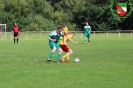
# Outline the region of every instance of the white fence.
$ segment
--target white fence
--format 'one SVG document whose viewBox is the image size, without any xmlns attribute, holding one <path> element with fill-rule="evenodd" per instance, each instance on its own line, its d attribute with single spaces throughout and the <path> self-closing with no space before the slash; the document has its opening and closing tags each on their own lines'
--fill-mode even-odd
<svg viewBox="0 0 133 88">
<path fill-rule="evenodd" d="M 132 38 L 133 36 L 133 30 L 126 30 L 122 31 L 91 31 L 91 38 Z M 22 39 L 40 39 L 47 38 L 48 34 L 52 31 L 38 31 L 40 32 L 36 31 L 29 31 L 25 32 L 20 32 L 19 38 L 20 37 Z M 82 31 L 75 31 L 76 35 L 74 36 L 78 38 L 83 38 L 84 36 L 84 32 Z M 11 32 L 7 32 L 6 35 L 6 39 L 13 39 L 13 33 Z"/>
</svg>

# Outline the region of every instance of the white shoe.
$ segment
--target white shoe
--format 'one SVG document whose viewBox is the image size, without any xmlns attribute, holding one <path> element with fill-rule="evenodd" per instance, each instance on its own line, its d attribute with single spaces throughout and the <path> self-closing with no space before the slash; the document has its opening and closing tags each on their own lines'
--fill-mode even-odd
<svg viewBox="0 0 133 88">
<path fill-rule="evenodd" d="M 55 61 L 55 63 L 61 63 L 59 61 Z"/>
</svg>

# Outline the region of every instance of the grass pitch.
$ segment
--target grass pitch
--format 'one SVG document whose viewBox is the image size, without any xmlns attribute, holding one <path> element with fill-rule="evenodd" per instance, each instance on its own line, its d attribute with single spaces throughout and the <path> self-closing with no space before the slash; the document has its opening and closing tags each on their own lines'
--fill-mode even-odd
<svg viewBox="0 0 133 88">
<path fill-rule="evenodd" d="M 68 63 L 60 63 L 58 64 L 54 63 L 54 61 L 57 55 L 57 51 L 54 55 L 51 62 L 50 63 L 46 62 L 46 60 L 51 50 L 48 45 L 48 40 L 44 38 L 45 39 L 32 39 L 30 40 L 20 39 L 19 44 L 13 44 L 13 40 L 0 40 L 0 88 L 133 88 L 133 74 L 132 76 L 133 70 L 133 38 L 91 38 L 91 42 L 88 46 L 88 44 L 82 44 L 84 38 L 80 38 L 76 36 L 73 40 L 75 40 L 79 42 L 78 44 L 69 43 L 69 45 L 73 51 L 74 53 L 70 57 L 70 62 Z M 73 59 L 77 57 L 80 59 L 81 63 L 74 63 Z M 63 55 L 65 54 L 64 52 Z"/>
</svg>

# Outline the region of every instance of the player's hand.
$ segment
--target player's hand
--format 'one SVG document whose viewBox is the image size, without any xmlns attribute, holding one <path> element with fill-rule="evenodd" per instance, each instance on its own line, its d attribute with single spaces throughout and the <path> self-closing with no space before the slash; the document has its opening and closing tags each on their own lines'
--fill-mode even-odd
<svg viewBox="0 0 133 88">
<path fill-rule="evenodd" d="M 56 40 L 57 39 L 53 39 L 51 40 L 55 42 Z"/>
</svg>

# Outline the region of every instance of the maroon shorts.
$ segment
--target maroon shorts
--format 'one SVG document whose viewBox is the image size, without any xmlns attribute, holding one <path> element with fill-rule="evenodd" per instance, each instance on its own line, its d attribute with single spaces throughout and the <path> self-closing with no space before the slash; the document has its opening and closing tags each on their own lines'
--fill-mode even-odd
<svg viewBox="0 0 133 88">
<path fill-rule="evenodd" d="M 65 52 L 69 52 L 68 51 L 70 48 L 66 45 L 60 45 L 61 49 Z"/>
</svg>

